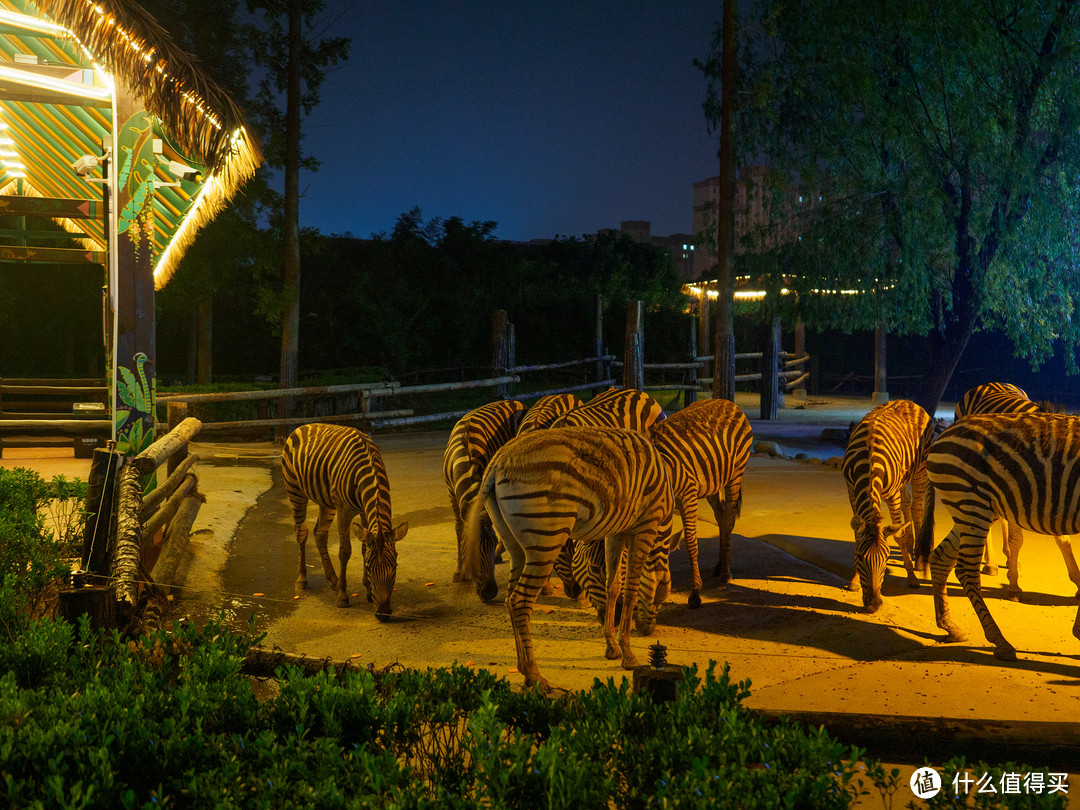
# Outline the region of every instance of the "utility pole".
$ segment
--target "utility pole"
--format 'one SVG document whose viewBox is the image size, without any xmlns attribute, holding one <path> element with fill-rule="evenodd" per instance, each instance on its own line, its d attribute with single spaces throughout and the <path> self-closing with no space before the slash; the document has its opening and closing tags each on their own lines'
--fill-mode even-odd
<svg viewBox="0 0 1080 810">
<path fill-rule="evenodd" d="M 736 72 L 735 0 L 724 0 L 721 65 L 720 177 L 717 216 L 718 297 L 717 301 L 716 344 L 712 394 L 714 399 L 735 400 L 734 277 L 734 238 L 735 144 L 734 108 Z"/>
</svg>

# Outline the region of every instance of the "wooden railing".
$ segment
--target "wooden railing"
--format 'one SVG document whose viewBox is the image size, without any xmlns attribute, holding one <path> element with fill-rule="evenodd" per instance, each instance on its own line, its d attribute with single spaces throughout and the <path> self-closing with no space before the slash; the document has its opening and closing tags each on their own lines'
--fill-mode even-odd
<svg viewBox="0 0 1080 810">
<path fill-rule="evenodd" d="M 101 379 L 0 378 L 0 457 L 5 447 L 38 447 L 48 445 L 74 446 L 76 458 L 90 458 L 94 448 L 104 446 L 105 440 L 111 437 L 112 425 L 108 407 L 109 391 L 107 380 Z"/>
<path fill-rule="evenodd" d="M 136 456 L 125 457 L 111 448 L 94 450 L 89 477 L 83 549 L 79 570 L 73 573 L 71 587 L 60 592 L 60 613 L 70 619 L 86 613 L 95 626 L 152 626 L 162 613 L 167 589 L 172 586 L 193 525 L 205 498 L 198 492 L 198 478 L 194 470 L 200 457 L 188 453 L 188 443 L 200 432 L 201 422 L 190 417 Z M 147 481 L 160 474 L 162 466 L 168 475 L 144 496 Z"/>
</svg>

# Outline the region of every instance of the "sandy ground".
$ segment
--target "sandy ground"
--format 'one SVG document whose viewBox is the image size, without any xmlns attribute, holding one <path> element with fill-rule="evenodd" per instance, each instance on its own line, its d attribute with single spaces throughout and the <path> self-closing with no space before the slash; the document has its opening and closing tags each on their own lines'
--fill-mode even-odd
<svg viewBox="0 0 1080 810">
<path fill-rule="evenodd" d="M 802 407 L 790 400 L 777 422 L 761 423 L 747 406 L 758 441 L 773 441 L 787 457 L 753 455 L 746 474 L 743 512 L 734 530 L 732 583 L 721 591 L 708 576 L 717 555 L 715 526 L 704 503 L 702 537 L 703 607 L 693 612 L 686 607 L 688 568 L 682 550 L 671 557 L 675 591 L 662 609 L 654 637 L 632 639 L 640 663 L 646 663 L 649 643 L 662 642 L 672 664 L 729 662 L 733 677 L 752 683 L 747 705 L 767 711 L 884 718 L 933 718 L 964 725 L 950 750 L 935 747 L 935 732 L 908 740 L 904 763 L 981 751 L 996 740 L 1001 758 L 1009 758 L 1011 740 L 1034 769 L 1079 771 L 1080 766 L 1060 765 L 1060 751 L 1040 762 L 1029 738 L 1052 732 L 1080 764 L 1080 641 L 1071 634 L 1078 599 L 1051 538 L 1031 535 L 1022 551 L 1021 602 L 1002 599 L 1003 574 L 982 577 L 990 610 L 1020 654 L 1018 662 L 997 662 L 968 602 L 954 582 L 949 594 L 954 613 L 971 634 L 966 643 L 944 644 L 935 625 L 929 586 L 908 589 L 896 550 L 885 583 L 886 606 L 874 616 L 862 611 L 860 596 L 845 589 L 852 570 L 853 541 L 845 487 L 839 471 L 827 461 L 843 449 L 822 438 L 870 410 L 866 402 L 811 401 Z M 184 587 L 177 589 L 177 615 L 198 618 L 220 610 L 237 623 L 253 619 L 267 646 L 316 657 L 349 658 L 380 668 L 395 663 L 419 668 L 457 663 L 486 668 L 520 683 L 509 620 L 502 602 L 483 604 L 471 590 L 450 582 L 456 555 L 453 524 L 440 466 L 446 431 L 377 435 L 390 478 L 395 523 L 407 519 L 410 532 L 400 544 L 393 621 L 380 624 L 361 596 L 347 609 L 337 608 L 315 556 L 309 552 L 309 590 L 294 599 L 297 553 L 276 450 L 272 445 L 199 445 L 201 489 L 207 496 L 181 572 Z M 594 612 L 557 593 L 538 601 L 532 622 L 540 671 L 556 686 L 572 689 L 628 674 L 604 657 L 603 639 Z M 358 555 L 350 567 L 351 590 L 360 591 Z M 507 567 L 497 568 L 503 597 Z M 945 517 L 936 535 L 943 538 L 949 524 Z M 1080 793 L 1080 777 L 1073 775 L 1074 792 Z"/>
</svg>

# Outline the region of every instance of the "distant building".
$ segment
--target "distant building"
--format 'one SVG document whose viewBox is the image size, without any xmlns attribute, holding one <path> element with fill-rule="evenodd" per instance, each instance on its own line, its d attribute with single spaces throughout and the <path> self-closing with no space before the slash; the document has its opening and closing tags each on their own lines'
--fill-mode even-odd
<svg viewBox="0 0 1080 810">
<path fill-rule="evenodd" d="M 755 231 L 763 231 L 781 220 L 781 228 L 770 238 L 789 239 L 795 236 L 795 214 L 800 206 L 812 205 L 815 201 L 808 193 L 795 187 L 786 188 L 783 200 L 775 200 L 768 178 L 769 168 L 764 166 L 745 166 L 740 169 L 736 181 L 734 209 L 736 253 L 742 252 L 742 239 Z M 696 248 L 694 252 L 693 276 L 694 280 L 716 278 L 717 259 L 715 254 L 716 220 L 719 201 L 720 177 L 716 176 L 693 184 L 693 228 Z"/>
<path fill-rule="evenodd" d="M 671 254 L 680 281 L 689 281 L 697 278 L 694 272 L 694 260 L 695 246 L 692 234 L 675 234 L 667 236 L 651 235 L 651 221 L 642 220 L 621 221 L 619 229 L 610 228 L 598 230 L 598 236 L 612 235 L 616 237 L 628 236 L 634 241 L 667 248 Z"/>
</svg>

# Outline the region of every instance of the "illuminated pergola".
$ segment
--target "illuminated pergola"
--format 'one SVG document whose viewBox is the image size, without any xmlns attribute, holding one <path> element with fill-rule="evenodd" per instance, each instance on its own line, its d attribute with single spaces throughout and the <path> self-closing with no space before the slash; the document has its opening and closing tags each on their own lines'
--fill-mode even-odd
<svg viewBox="0 0 1080 810">
<path fill-rule="evenodd" d="M 105 267 L 107 341 L 113 389 L 114 436 L 121 451 L 136 452 L 154 437 L 155 356 L 154 292 L 168 281 L 198 230 L 221 210 L 262 161 L 260 152 L 236 105 L 178 49 L 157 22 L 132 0 L 0 0 L 0 213 L 16 217 L 20 227 L 0 232 L 0 261 L 95 264 Z M 65 233 L 25 224 L 33 218 L 53 220 Z"/>
</svg>

